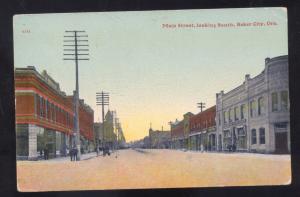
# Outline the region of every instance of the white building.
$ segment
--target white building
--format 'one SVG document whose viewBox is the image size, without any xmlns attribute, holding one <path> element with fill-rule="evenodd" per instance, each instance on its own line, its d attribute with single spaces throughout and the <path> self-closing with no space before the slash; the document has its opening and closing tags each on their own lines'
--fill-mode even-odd
<svg viewBox="0 0 300 197">
<path fill-rule="evenodd" d="M 246 75 L 243 84 L 226 93 L 222 91 L 216 94 L 216 112 L 217 138 L 218 150 L 227 150 L 235 146 L 237 151 L 243 151 L 269 153 L 286 153 L 290 152 L 290 124 L 289 95 L 288 56 L 280 56 L 271 59 L 266 57 L 265 62 L 265 68 L 261 73 L 253 78 L 250 78 L 250 75 Z"/>
</svg>

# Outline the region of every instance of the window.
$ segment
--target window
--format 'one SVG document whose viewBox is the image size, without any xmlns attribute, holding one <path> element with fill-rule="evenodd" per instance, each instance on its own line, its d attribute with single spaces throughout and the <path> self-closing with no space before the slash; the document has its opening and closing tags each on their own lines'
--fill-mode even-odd
<svg viewBox="0 0 300 197">
<path fill-rule="evenodd" d="M 232 110 L 230 108 L 228 112 L 229 114 L 229 122 L 232 122 L 232 112 L 231 114 Z"/>
<path fill-rule="evenodd" d="M 277 92 L 273 92 L 275 93 L 272 93 L 272 112 L 278 111 L 278 97 Z"/>
<path fill-rule="evenodd" d="M 230 138 L 231 137 L 230 130 L 224 130 L 224 138 Z"/>
<path fill-rule="evenodd" d="M 244 119 L 245 107 L 244 103 L 242 106 L 241 104 L 241 111 L 240 109 L 241 113 L 241 119 Z"/>
<path fill-rule="evenodd" d="M 252 144 L 256 144 L 257 143 L 256 136 L 256 129 L 252 129 L 251 132 L 251 142 Z"/>
<path fill-rule="evenodd" d="M 264 101 L 263 97 L 262 97 L 258 99 L 258 115 L 260 115 L 264 113 Z"/>
<path fill-rule="evenodd" d="M 255 106 L 255 101 L 251 101 L 250 104 L 250 116 L 253 117 L 254 116 Z"/>
<path fill-rule="evenodd" d="M 281 109 L 283 110 L 287 110 L 288 108 L 288 92 L 286 91 L 281 91 Z"/>
<path fill-rule="evenodd" d="M 36 96 L 36 115 L 40 116 L 39 115 L 41 114 L 40 110 L 41 112 L 40 108 L 41 106 L 40 101 L 41 103 L 40 97 L 37 93 Z"/>
<path fill-rule="evenodd" d="M 226 115 L 226 111 L 224 111 L 223 116 L 223 120 L 225 124 L 226 122 L 226 117 L 227 119 Z"/>
<path fill-rule="evenodd" d="M 287 123 L 285 122 L 281 122 L 279 123 L 275 123 L 275 128 L 280 129 L 286 129 L 287 127 Z"/>
<path fill-rule="evenodd" d="M 260 144 L 265 144 L 265 128 L 260 128 L 259 131 L 259 136 L 260 142 L 259 140 Z"/>
<path fill-rule="evenodd" d="M 44 98 L 40 97 L 40 116 L 43 117 L 44 112 L 43 103 L 43 99 Z"/>
<path fill-rule="evenodd" d="M 57 108 L 55 104 L 54 106 L 54 110 L 53 108 L 54 114 L 54 121 L 57 122 L 57 117 L 56 112 L 57 114 Z"/>
<path fill-rule="evenodd" d="M 238 114 L 237 116 L 238 112 L 238 107 L 235 107 L 234 110 L 234 120 L 238 120 Z"/>
</svg>

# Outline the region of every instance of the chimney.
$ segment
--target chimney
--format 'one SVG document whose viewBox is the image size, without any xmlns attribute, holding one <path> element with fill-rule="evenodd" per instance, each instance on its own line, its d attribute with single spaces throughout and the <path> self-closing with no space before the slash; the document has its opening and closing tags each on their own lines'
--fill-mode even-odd
<svg viewBox="0 0 300 197">
<path fill-rule="evenodd" d="M 250 74 L 246 74 L 245 77 L 245 79 L 246 81 L 250 79 Z"/>
</svg>

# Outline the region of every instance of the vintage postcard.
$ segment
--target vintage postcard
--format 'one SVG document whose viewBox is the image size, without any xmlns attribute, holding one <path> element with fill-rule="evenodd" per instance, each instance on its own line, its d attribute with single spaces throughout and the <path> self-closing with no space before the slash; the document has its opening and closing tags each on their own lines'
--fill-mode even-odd
<svg viewBox="0 0 300 197">
<path fill-rule="evenodd" d="M 291 183 L 290 132 L 293 132 L 290 127 L 289 77 L 287 19 L 287 9 L 282 7 L 263 8 L 213 9 L 107 12 L 15 15 L 13 19 L 15 84 L 17 183 L 18 190 L 23 192 L 42 191 L 172 188 L 274 185 L 286 185 Z"/>
</svg>

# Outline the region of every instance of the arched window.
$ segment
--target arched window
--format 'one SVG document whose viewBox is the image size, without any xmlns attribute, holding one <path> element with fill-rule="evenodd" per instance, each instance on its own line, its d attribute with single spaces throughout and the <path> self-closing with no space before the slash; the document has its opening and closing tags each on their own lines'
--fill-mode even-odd
<svg viewBox="0 0 300 197">
<path fill-rule="evenodd" d="M 251 132 L 251 144 L 256 144 L 257 142 L 256 138 L 257 139 L 256 133 L 256 129 L 252 129 Z"/>
<path fill-rule="evenodd" d="M 260 128 L 259 131 L 259 139 L 260 139 L 259 143 L 261 144 L 265 144 L 265 128 Z"/>
</svg>

